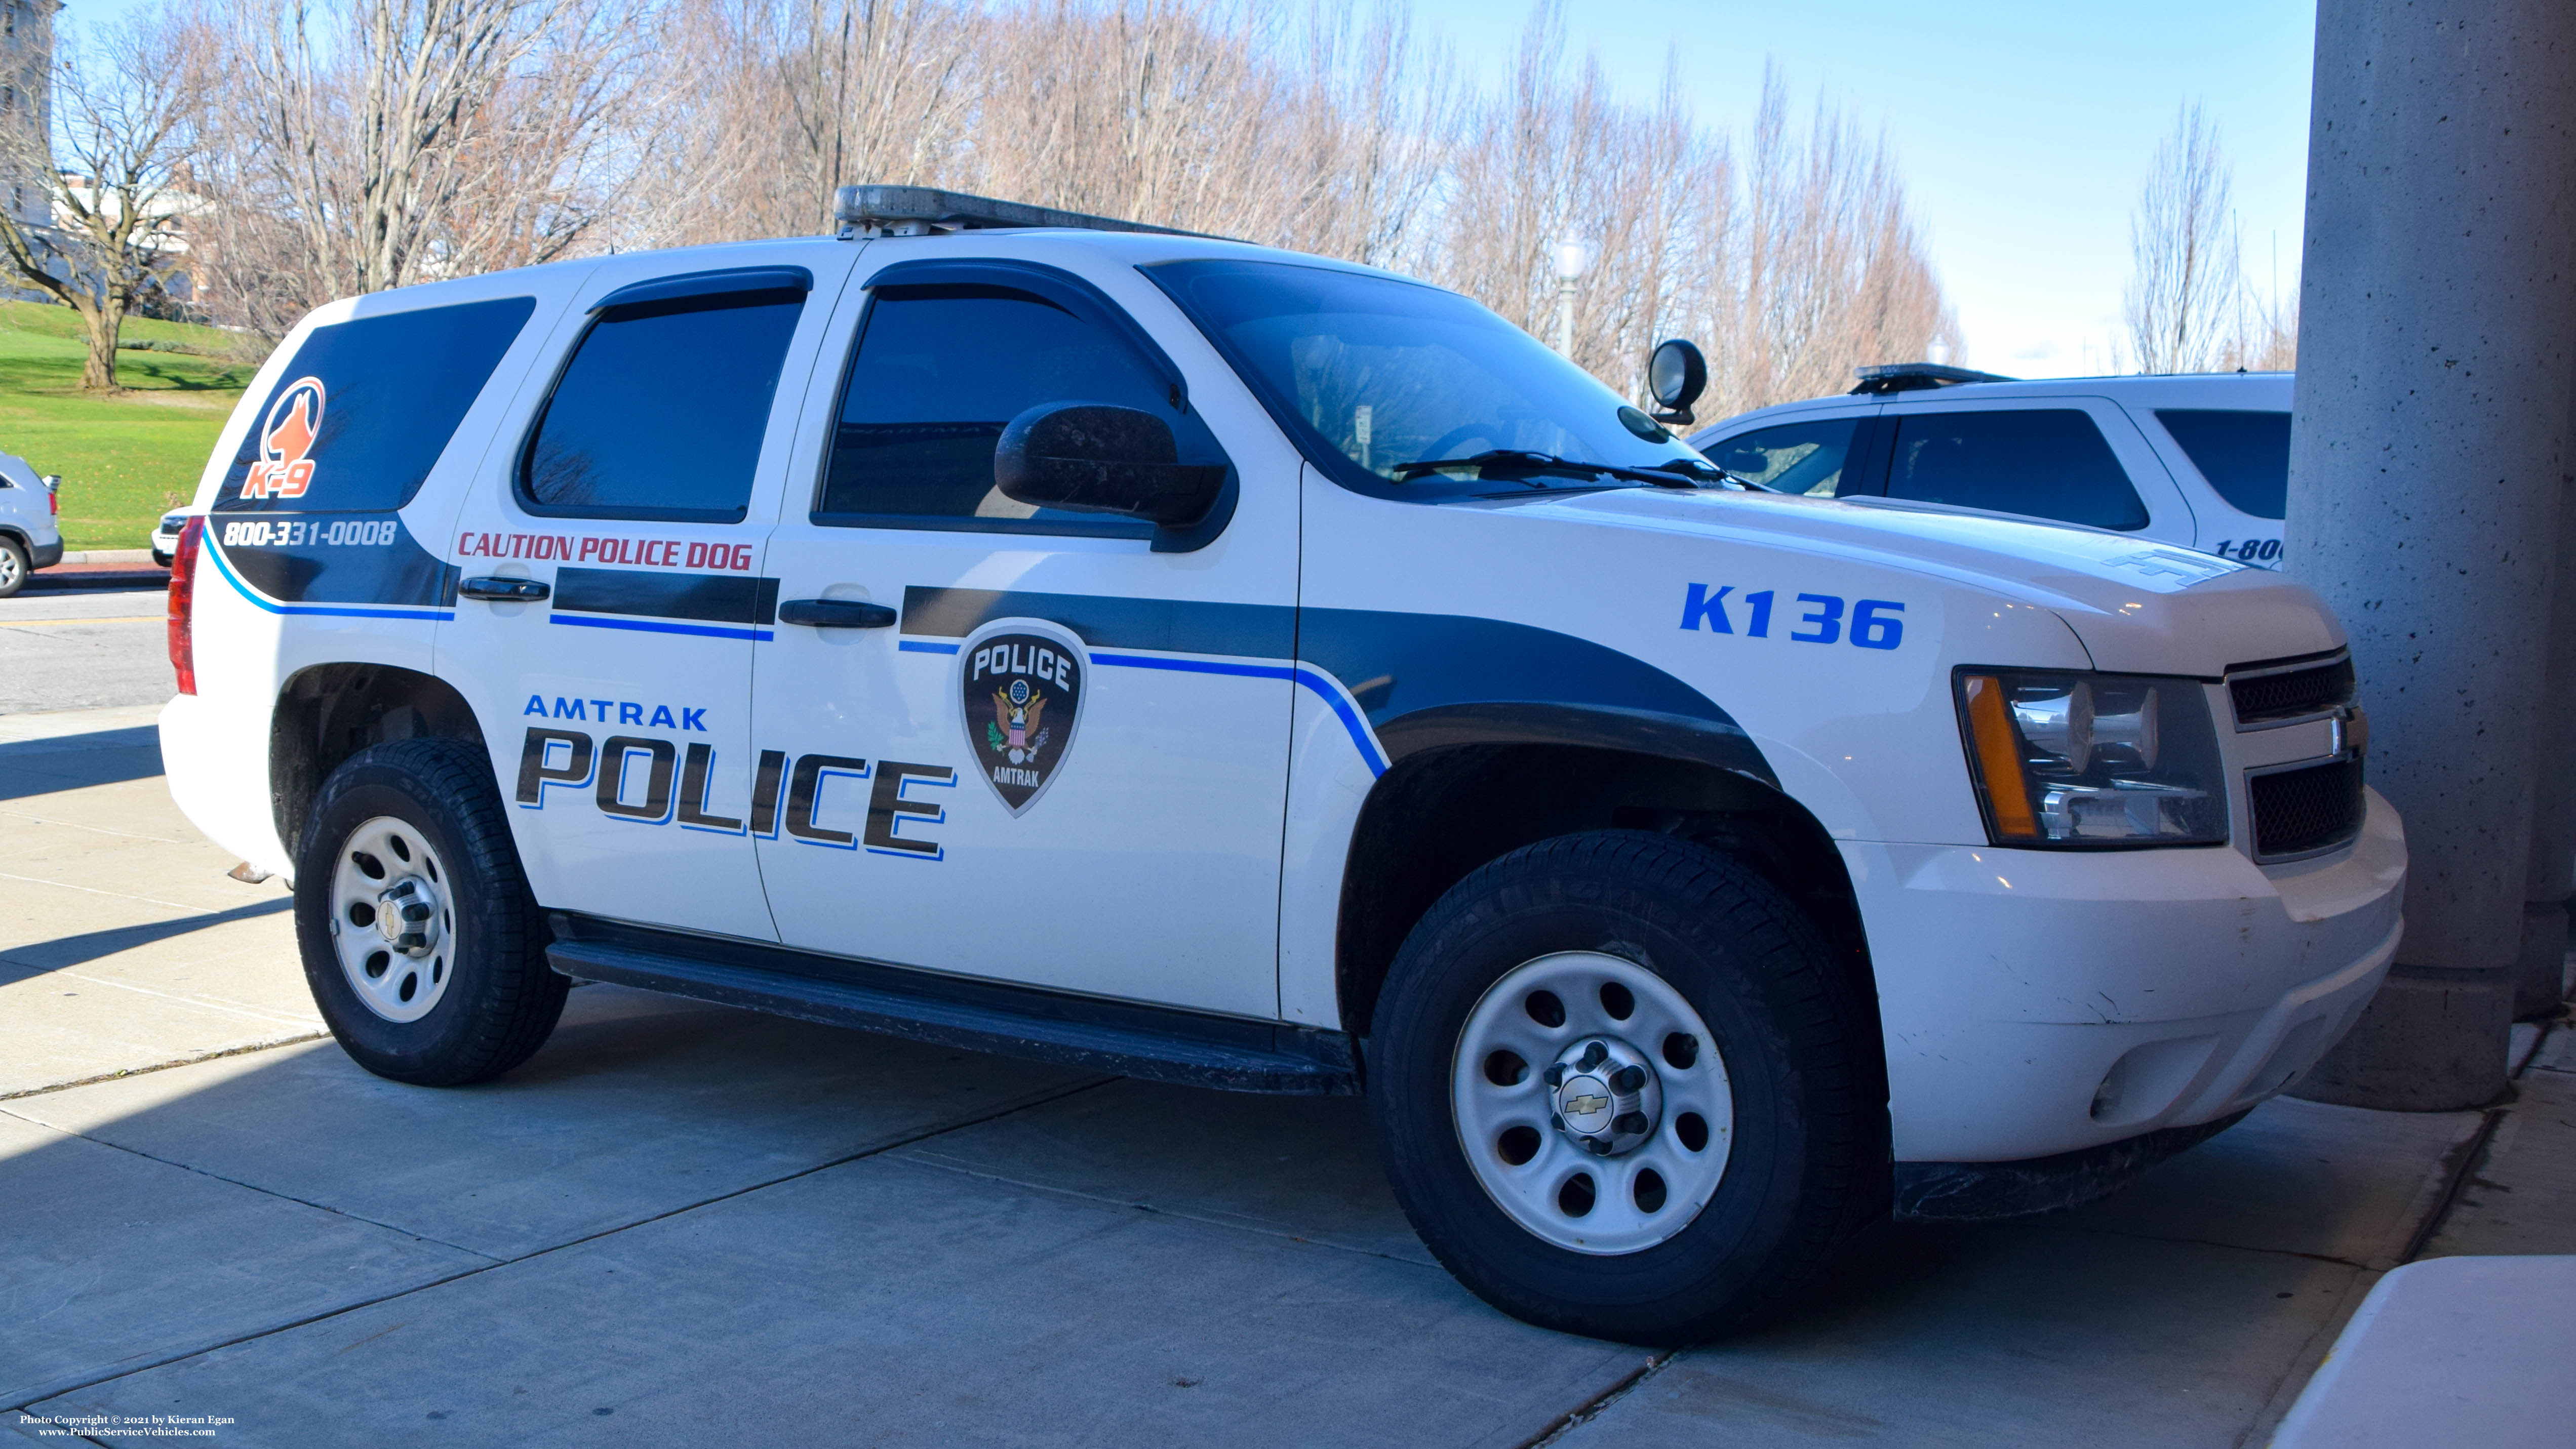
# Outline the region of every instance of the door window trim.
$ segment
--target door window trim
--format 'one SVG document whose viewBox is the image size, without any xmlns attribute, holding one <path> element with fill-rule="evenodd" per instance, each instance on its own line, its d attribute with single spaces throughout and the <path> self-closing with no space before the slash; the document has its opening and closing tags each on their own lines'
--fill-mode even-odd
<svg viewBox="0 0 2576 1449">
<path fill-rule="evenodd" d="M 750 501 L 759 491 L 758 462 L 744 504 L 731 509 L 547 503 L 537 499 L 527 484 L 536 445 L 567 373 L 598 328 L 610 319 L 611 307 L 696 310 L 669 304 L 712 300 L 702 310 L 761 305 L 752 298 L 797 294 L 799 315 L 781 358 L 779 377 L 772 391 L 770 416 L 760 420 L 764 437 L 790 379 L 788 365 L 796 355 L 796 334 L 804 328 L 811 301 L 811 272 L 801 266 L 733 269 L 650 279 L 614 290 L 585 309 L 584 321 L 572 344 L 560 354 L 519 441 L 510 476 L 510 500 L 522 513 L 539 518 L 581 518 L 623 522 L 661 522 L 738 525 L 750 518 Z M 650 290 L 667 283 L 684 284 L 719 278 L 746 279 L 759 277 L 758 285 L 719 285 L 663 292 Z"/>
<path fill-rule="evenodd" d="M 1227 475 L 1218 500 L 1205 520 L 1185 528 L 1160 528 L 1141 520 L 1105 514 L 1096 519 L 1020 519 L 830 511 L 823 508 L 841 415 L 880 292 L 889 287 L 984 286 L 1025 293 L 1113 334 L 1166 383 L 1176 415 L 1190 414 L 1187 377 L 1141 323 L 1088 279 L 1050 265 L 1013 258 L 913 258 L 884 265 L 862 284 L 863 300 L 848 337 L 824 422 L 827 435 L 817 457 L 806 509 L 807 520 L 817 527 L 1106 539 L 1148 543 L 1152 552 L 1192 551 L 1219 537 L 1234 513 L 1239 495 L 1239 471 L 1226 454 Z"/>
</svg>

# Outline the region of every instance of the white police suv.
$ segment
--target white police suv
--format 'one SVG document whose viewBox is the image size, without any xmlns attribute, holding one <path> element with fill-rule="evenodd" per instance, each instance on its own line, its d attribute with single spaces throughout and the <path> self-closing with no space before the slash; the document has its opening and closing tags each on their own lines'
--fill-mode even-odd
<svg viewBox="0 0 2576 1449">
<path fill-rule="evenodd" d="M 1735 477 L 1776 492 L 1984 510 L 2102 528 L 2269 568 L 2279 567 L 2287 476 L 2293 376 L 2287 373 L 2114 377 L 2021 381 L 1944 365 L 1917 363 L 1862 368 L 1851 394 L 1783 404 L 1732 417 L 1692 435 L 1691 443 Z"/>
<path fill-rule="evenodd" d="M 437 1086 L 506 1072 L 546 1040 L 571 978 L 615 982 L 893 1034 L 1215 1088 L 1368 1096 L 1396 1194 L 1431 1250 L 1493 1304 L 1541 1324 L 1647 1342 L 1710 1333 L 1784 1299 L 1853 1228 L 1890 1212 L 1972 1219 L 2071 1203 L 2218 1129 L 2301 1075 L 2365 1006 L 2395 946 L 2405 853 L 2396 816 L 2363 785 L 2362 726 L 2338 624 L 2304 588 L 2203 554 L 2098 532 L 1734 490 L 1642 412 L 1472 301 L 1400 277 L 1316 258 L 905 188 L 849 189 L 843 236 L 616 256 L 416 287 L 322 307 L 266 363 L 206 469 L 172 580 L 176 697 L 161 726 L 171 788 L 208 835 L 292 883 L 306 973 L 335 1036 L 372 1072 Z"/>
</svg>

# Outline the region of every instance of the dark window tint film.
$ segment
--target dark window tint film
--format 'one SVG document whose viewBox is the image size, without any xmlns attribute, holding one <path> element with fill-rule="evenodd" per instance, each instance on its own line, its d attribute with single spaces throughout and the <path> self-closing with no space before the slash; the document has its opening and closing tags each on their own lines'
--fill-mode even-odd
<svg viewBox="0 0 2576 1449">
<path fill-rule="evenodd" d="M 1847 418 L 1801 422 L 1757 430 L 1714 445 L 1710 458 L 1730 475 L 1779 492 L 1832 497 L 1838 492 L 1860 420 Z"/>
<path fill-rule="evenodd" d="M 844 391 L 817 516 L 853 523 L 944 520 L 966 529 L 1149 537 L 1154 526 L 1142 520 L 1034 507 L 1001 495 L 995 485 L 994 446 L 1011 419 L 1042 403 L 1106 403 L 1149 412 L 1172 425 L 1183 462 L 1222 463 L 1223 456 L 1197 416 L 1174 410 L 1169 382 L 1117 337 L 1032 294 L 981 284 L 887 287 L 874 296 Z"/>
<path fill-rule="evenodd" d="M 239 448 L 213 506 L 221 510 L 386 511 L 402 508 L 421 486 L 498 363 L 533 312 L 534 299 L 522 297 L 413 310 L 314 328 L 298 347 Z"/>
<path fill-rule="evenodd" d="M 1916 414 L 1899 418 L 1887 492 L 1888 497 L 1969 507 L 2118 530 L 2140 529 L 2149 522 L 2147 513 L 2092 419 L 2077 408 Z"/>
<path fill-rule="evenodd" d="M 539 511 L 595 517 L 730 522 L 744 518 L 779 377 L 803 304 L 803 294 L 757 291 L 609 309 L 586 334 L 550 399 L 526 458 L 522 480 L 527 503 Z"/>
<path fill-rule="evenodd" d="M 2278 520 L 2284 517 L 2291 420 L 2287 412 L 2222 410 L 2158 410 L 2156 416 L 2226 503 L 2249 516 Z"/>
</svg>

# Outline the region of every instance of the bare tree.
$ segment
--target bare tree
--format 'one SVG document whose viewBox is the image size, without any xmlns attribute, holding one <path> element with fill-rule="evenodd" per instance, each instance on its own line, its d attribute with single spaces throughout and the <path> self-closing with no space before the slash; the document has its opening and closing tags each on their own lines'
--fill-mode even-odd
<svg viewBox="0 0 2576 1449">
<path fill-rule="evenodd" d="M 333 9 L 250 0 L 207 0 L 195 26 L 197 65 L 223 83 L 207 85 L 205 187 L 219 203 L 209 217 L 209 250 L 238 321 L 273 336 L 320 300 L 548 259 L 571 252 L 599 224 L 640 146 L 649 144 L 655 112 L 634 102 L 648 40 L 635 25 L 642 0 L 351 0 Z"/>
<path fill-rule="evenodd" d="M 1673 73 L 1649 105 L 1617 100 L 1594 62 L 1569 57 L 1554 0 L 1533 13 L 1506 86 L 1482 97 L 1462 88 L 1445 53 L 1416 42 L 1401 0 L 1363 11 L 1304 0 L 310 0 L 345 10 L 272 14 L 249 0 L 199 0 L 225 21 L 220 52 L 256 58 L 218 115 L 228 277 L 267 332 L 329 295 L 611 246 L 683 244 L 826 230 L 832 188 L 849 181 L 931 185 L 1205 231 L 1413 271 L 1457 287 L 1534 330 L 1552 331 L 1558 282 L 1546 258 L 1561 238 L 1593 248 L 1574 314 L 1574 357 L 1631 393 L 1648 347 L 1676 331 L 1705 337 L 1718 366 L 1712 406 L 1746 406 L 1843 386 L 1854 363 L 1915 356 L 1954 333 L 1887 147 L 1821 103 L 1805 131 L 1789 125 L 1785 88 L 1770 75 L 1748 165 L 1690 113 Z M 625 59 L 596 26 L 614 14 L 651 52 Z M 604 207 L 624 186 L 651 197 L 651 206 Z"/>
<path fill-rule="evenodd" d="M 965 0 L 677 0 L 663 16 L 665 67 L 656 87 L 689 102 L 651 163 L 656 210 L 626 233 L 648 243 L 697 242 L 828 231 L 832 191 L 843 183 L 954 184 L 979 89 L 968 59 L 982 18 Z"/>
<path fill-rule="evenodd" d="M 2205 122 L 2197 102 L 2182 107 L 2173 131 L 2158 147 L 2131 225 L 2133 272 L 2124 300 L 2127 343 L 2138 371 L 2149 373 L 2201 372 L 2216 368 L 2225 360 L 2235 334 L 2233 311 L 2239 299 L 2239 259 L 2231 203 L 2231 174 L 2220 149 L 2216 128 Z"/>
<path fill-rule="evenodd" d="M 111 390 L 118 386 L 116 354 L 125 316 L 171 272 L 184 245 L 178 234 L 196 199 L 177 189 L 190 155 L 199 97 L 187 71 L 170 65 L 170 26 L 148 12 L 105 28 L 85 46 L 61 42 L 48 86 L 29 92 L 22 77 L 9 81 L 13 112 L 0 127 L 0 172 L 36 180 L 52 224 L 33 223 L 16 207 L 0 207 L 0 251 L 19 280 L 74 308 L 81 317 L 87 352 L 81 382 L 84 389 Z"/>
<path fill-rule="evenodd" d="M 1820 97 L 1803 132 L 1789 122 L 1787 88 L 1776 70 L 1768 69 L 1742 176 L 1731 281 L 1712 296 L 1708 324 L 1720 350 L 1712 359 L 1712 401 L 1736 410 L 1846 389 L 1858 365 L 1923 358 L 1938 345 L 1957 351 L 1957 336 L 1884 138 L 1870 135 Z"/>
</svg>

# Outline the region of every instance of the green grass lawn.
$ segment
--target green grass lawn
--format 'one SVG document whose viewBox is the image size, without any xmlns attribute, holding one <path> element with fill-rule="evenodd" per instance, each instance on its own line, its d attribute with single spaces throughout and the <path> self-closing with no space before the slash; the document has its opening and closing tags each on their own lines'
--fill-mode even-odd
<svg viewBox="0 0 2576 1449">
<path fill-rule="evenodd" d="M 66 308 L 8 301 L 0 304 L 0 451 L 24 456 L 37 472 L 62 476 L 59 524 L 69 550 L 143 547 L 160 514 L 188 499 L 230 410 L 257 370 L 262 344 L 211 328 L 139 319 L 126 322 L 118 361 L 122 395 L 84 395 L 78 385 L 85 354 L 78 315 Z M 144 348 L 146 342 L 177 344 L 212 356 Z"/>
</svg>

